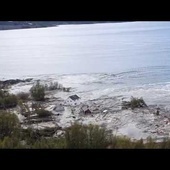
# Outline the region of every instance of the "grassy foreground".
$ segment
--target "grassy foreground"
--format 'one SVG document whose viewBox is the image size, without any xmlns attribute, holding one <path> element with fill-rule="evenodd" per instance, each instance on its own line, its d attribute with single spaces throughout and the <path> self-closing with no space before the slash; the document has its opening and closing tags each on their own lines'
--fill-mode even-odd
<svg viewBox="0 0 170 170">
<path fill-rule="evenodd" d="M 149 148 L 153 149 L 166 148 L 170 148 L 170 140 L 166 139 L 163 141 L 158 143 L 149 137 L 145 143 L 142 139 L 137 141 L 132 141 L 128 138 L 116 136 L 112 135 L 111 132 L 104 128 L 102 128 L 96 125 L 84 125 L 76 123 L 67 128 L 62 129 L 64 133 L 58 137 L 53 137 L 56 132 L 57 134 L 57 129 L 50 129 L 36 130 L 31 128 L 25 129 L 22 128 L 18 119 L 16 115 L 8 112 L 7 110 L 11 108 L 26 102 L 30 97 L 34 102 L 39 101 L 45 101 L 45 90 L 59 90 L 68 91 L 70 88 L 64 88 L 57 83 L 51 84 L 48 86 L 44 86 L 38 82 L 30 89 L 30 93 L 20 93 L 16 96 L 12 94 L 9 94 L 7 90 L 0 89 L 0 148 L 32 148 L 36 149 L 41 148 L 74 148 L 79 149 L 83 148 L 88 149 L 99 149 L 97 148 L 107 149 L 105 148 L 111 149 L 124 148 L 133 149 L 138 148 L 136 149 Z M 126 101 L 122 103 L 122 109 L 133 109 L 147 106 L 143 99 L 134 98 L 132 97 L 130 101 Z M 52 113 L 42 108 L 37 110 L 40 106 L 36 103 L 33 104 L 36 106 L 31 106 L 35 109 L 34 113 L 35 112 L 39 118 L 49 117 Z M 22 115 L 24 112 L 22 109 Z"/>
<path fill-rule="evenodd" d="M 167 139 L 162 142 L 157 143 L 152 139 L 148 137 L 147 142 L 144 143 L 142 139 L 137 141 L 131 141 L 129 138 L 114 136 L 107 130 L 96 125 L 83 125 L 75 123 L 69 127 L 64 129 L 64 134 L 59 137 L 47 137 L 43 135 L 42 130 L 37 131 L 30 128 L 25 130 L 21 128 L 20 124 L 16 115 L 9 113 L 5 111 L 0 111 L 0 148 L 32 148 L 36 149 L 41 148 L 72 148 L 81 149 L 79 148 L 95 149 L 99 148 L 106 149 L 106 148 L 113 149 L 126 148 L 131 149 L 140 148 L 138 149 L 147 148 L 155 149 L 164 148 L 170 148 L 170 140 Z"/>
</svg>

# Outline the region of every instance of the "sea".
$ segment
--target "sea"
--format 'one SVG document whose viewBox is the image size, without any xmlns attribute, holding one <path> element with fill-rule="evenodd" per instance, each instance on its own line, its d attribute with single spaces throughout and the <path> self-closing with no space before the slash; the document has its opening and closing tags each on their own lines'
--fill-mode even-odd
<svg viewBox="0 0 170 170">
<path fill-rule="evenodd" d="M 41 79 L 44 81 L 57 81 L 67 87 L 72 87 L 73 92 L 89 99 L 93 99 L 105 96 L 111 97 L 116 96 L 120 96 L 130 98 L 131 96 L 138 97 L 142 97 L 149 104 L 164 104 L 168 106 L 170 103 L 170 22 L 156 22 L 149 21 L 147 22 L 134 22 L 105 23 L 69 25 L 62 25 L 54 27 L 10 30 L 4 30 L 0 31 L 0 80 L 30 78 Z"/>
</svg>

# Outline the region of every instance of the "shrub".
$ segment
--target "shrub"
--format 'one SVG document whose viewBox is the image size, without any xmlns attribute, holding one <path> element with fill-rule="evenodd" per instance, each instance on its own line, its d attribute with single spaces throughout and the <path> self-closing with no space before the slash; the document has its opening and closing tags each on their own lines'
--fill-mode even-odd
<svg viewBox="0 0 170 170">
<path fill-rule="evenodd" d="M 17 94 L 17 97 L 21 100 L 25 101 L 28 100 L 29 94 L 30 93 L 21 92 Z"/>
<path fill-rule="evenodd" d="M 67 148 L 106 148 L 108 145 L 110 141 L 109 140 L 110 134 L 103 128 L 98 127 L 100 126 L 94 125 L 90 125 L 88 126 L 75 123 L 70 127 L 66 129 L 65 137 L 66 143 Z"/>
<path fill-rule="evenodd" d="M 57 138 L 49 137 L 51 138 L 44 138 L 46 137 L 41 134 L 40 133 L 40 132 L 45 131 L 48 129 L 40 130 L 35 130 L 34 128 L 34 130 L 31 128 L 27 128 L 29 129 L 23 129 L 22 132 L 22 141 L 23 139 L 26 143 L 25 147 L 30 148 L 36 149 L 41 148 L 66 148 L 65 139 L 63 137 Z"/>
<path fill-rule="evenodd" d="M 0 98 L 3 98 L 8 95 L 8 92 L 3 90 L 0 90 Z"/>
<path fill-rule="evenodd" d="M 137 149 L 143 149 L 144 147 L 143 139 L 141 139 L 135 142 L 134 143 L 134 148 Z"/>
<path fill-rule="evenodd" d="M 64 86 L 62 85 L 57 82 L 51 82 L 48 86 L 46 83 L 45 88 L 45 90 L 50 91 L 54 90 L 58 90 L 66 92 L 70 92 L 70 90 L 71 88 L 62 87 Z"/>
<path fill-rule="evenodd" d="M 22 146 L 20 139 L 16 137 L 4 137 L 4 139 L 2 140 L 0 140 L 0 148 L 4 148 L 7 149 L 5 148 L 9 149 L 20 148 L 24 148 L 24 146 Z"/>
<path fill-rule="evenodd" d="M 123 149 L 127 148 L 125 149 L 132 148 L 133 148 L 133 143 L 129 138 L 125 137 L 114 136 L 113 135 L 111 144 L 112 148 L 117 148 L 122 149 L 125 148 Z"/>
<path fill-rule="evenodd" d="M 45 84 L 47 85 L 45 85 L 45 89 L 50 91 L 54 90 L 58 90 L 62 89 L 62 85 L 57 82 L 51 82 L 50 85 Z"/>
<path fill-rule="evenodd" d="M 6 137 L 14 135 L 16 135 L 16 134 L 18 131 L 20 127 L 19 121 L 16 115 L 8 113 L 9 112 L 2 111 L 4 112 L 0 112 L 0 139 Z"/>
<path fill-rule="evenodd" d="M 158 143 L 154 142 L 156 141 L 150 137 L 149 138 L 148 136 L 147 141 L 145 145 L 145 148 L 152 149 L 154 149 L 155 147 L 155 149 L 159 147 Z"/>
<path fill-rule="evenodd" d="M 38 82 L 40 81 L 37 81 L 36 85 L 35 85 L 30 89 L 31 95 L 32 96 L 34 100 L 39 101 L 44 101 L 45 93 L 45 87 Z"/>
<path fill-rule="evenodd" d="M 63 91 L 66 92 L 70 92 L 70 89 L 72 88 L 67 88 L 63 87 Z"/>
<path fill-rule="evenodd" d="M 144 102 L 143 98 L 137 98 L 131 97 L 131 99 L 128 103 L 127 101 L 122 102 L 122 108 L 125 109 L 131 108 L 132 109 L 136 108 L 147 107 L 146 103 Z"/>
<path fill-rule="evenodd" d="M 42 118 L 51 116 L 53 114 L 51 112 L 43 109 L 40 109 L 36 111 L 36 112 L 38 116 L 38 117 Z"/>
<path fill-rule="evenodd" d="M 12 94 L 10 94 L 6 91 L 4 91 L 0 90 L 0 109 L 4 109 L 14 107 L 17 105 L 18 101 L 16 96 Z"/>
<path fill-rule="evenodd" d="M 26 129 L 22 129 L 21 134 L 22 134 L 21 137 L 22 140 L 25 140 L 28 145 L 32 145 L 35 141 L 40 139 L 40 138 L 35 131 L 35 130 L 32 129 L 32 128 L 28 128 Z"/>
<path fill-rule="evenodd" d="M 11 107 L 15 107 L 17 104 L 17 97 L 14 95 L 10 95 L 4 98 L 4 105 L 6 108 Z"/>
<path fill-rule="evenodd" d="M 47 138 L 41 138 L 41 139 L 34 142 L 31 146 L 31 148 L 36 149 L 47 149 L 62 148 L 66 148 L 66 146 L 64 138 L 51 138 L 45 139 Z"/>
</svg>

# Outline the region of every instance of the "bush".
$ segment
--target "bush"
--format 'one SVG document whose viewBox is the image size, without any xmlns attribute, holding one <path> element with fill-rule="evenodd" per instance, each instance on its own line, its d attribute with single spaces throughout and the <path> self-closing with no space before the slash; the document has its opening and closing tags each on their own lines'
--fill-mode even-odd
<svg viewBox="0 0 170 170">
<path fill-rule="evenodd" d="M 112 139 L 111 144 L 112 148 L 113 148 L 124 149 L 122 148 L 126 149 L 133 148 L 133 142 L 129 139 L 131 138 L 116 136 L 112 136 Z"/>
<path fill-rule="evenodd" d="M 15 107 L 17 104 L 17 97 L 14 95 L 10 95 L 4 98 L 4 105 L 6 108 L 11 107 Z"/>
<path fill-rule="evenodd" d="M 20 148 L 24 148 L 25 147 L 21 145 L 21 142 L 19 138 L 15 137 L 4 137 L 4 139 L 2 140 L 0 140 L 0 148 L 6 148 L 4 149 L 8 148 L 6 149 L 12 149 L 16 148 L 16 149 Z"/>
<path fill-rule="evenodd" d="M 31 95 L 32 96 L 34 100 L 39 101 L 44 101 L 45 97 L 44 99 L 45 95 L 45 87 L 38 82 L 40 81 L 37 81 L 36 85 L 35 85 L 30 89 Z"/>
<path fill-rule="evenodd" d="M 70 89 L 72 88 L 67 88 L 63 87 L 63 91 L 66 92 L 70 92 Z"/>
<path fill-rule="evenodd" d="M 147 141 L 145 145 L 145 148 L 150 149 L 155 149 L 159 147 L 159 146 L 158 142 L 157 144 L 155 140 L 150 137 L 149 138 L 148 136 Z"/>
<path fill-rule="evenodd" d="M 54 90 L 58 90 L 66 92 L 70 92 L 70 90 L 71 88 L 62 87 L 64 86 L 62 85 L 57 82 L 51 82 L 50 85 L 45 84 L 47 85 L 45 85 L 45 90 L 50 91 Z"/>
<path fill-rule="evenodd" d="M 110 135 L 105 129 L 98 127 L 100 126 L 94 125 L 89 125 L 89 126 L 78 124 L 75 123 L 70 127 L 66 129 L 65 137 L 66 143 L 67 148 L 106 148 L 110 142 L 109 139 Z"/>
<path fill-rule="evenodd" d="M 125 109 L 131 108 L 132 109 L 136 108 L 147 107 L 146 103 L 144 102 L 143 98 L 137 98 L 131 97 L 131 99 L 128 103 L 127 101 L 122 102 L 122 108 Z"/>
<path fill-rule="evenodd" d="M 7 91 L 1 90 L 0 91 L 0 98 L 3 98 L 9 94 Z"/>
<path fill-rule="evenodd" d="M 38 117 L 42 118 L 51 116 L 52 114 L 52 112 L 42 109 L 37 110 L 36 112 L 38 116 Z"/>
<path fill-rule="evenodd" d="M 50 91 L 54 90 L 58 90 L 62 89 L 62 85 L 57 82 L 51 82 L 50 85 L 45 84 L 47 85 L 45 85 L 45 89 Z"/>
<path fill-rule="evenodd" d="M 21 100 L 25 101 L 28 100 L 29 94 L 30 93 L 21 92 L 17 94 L 17 97 Z"/>
<path fill-rule="evenodd" d="M 12 94 L 10 94 L 6 91 L 4 91 L 0 90 L 0 109 L 3 109 L 15 107 L 17 105 L 18 101 L 16 96 Z"/>
<path fill-rule="evenodd" d="M 44 139 L 46 138 L 41 138 L 41 139 L 34 142 L 31 146 L 31 148 L 36 149 L 47 149 L 62 148 L 66 148 L 66 146 L 64 138 L 58 138 L 60 139 L 56 138 L 52 138 Z"/>
<path fill-rule="evenodd" d="M 39 130 L 35 130 L 34 128 L 34 130 L 31 128 L 27 128 L 29 129 L 23 129 L 22 132 L 22 140 L 24 140 L 26 144 L 25 147 L 30 148 L 36 149 L 41 148 L 52 148 L 50 149 L 59 148 L 66 148 L 65 139 L 63 137 L 57 138 L 49 137 L 51 138 L 45 138 L 46 135 L 42 135 L 41 132 L 44 131 L 48 130 L 49 129 Z"/>
<path fill-rule="evenodd" d="M 16 115 L 8 113 L 9 112 L 2 111 L 4 112 L 0 112 L 0 139 L 4 138 L 5 137 L 9 137 L 13 135 L 17 135 L 16 134 L 18 131 L 20 127 L 19 121 Z"/>
</svg>

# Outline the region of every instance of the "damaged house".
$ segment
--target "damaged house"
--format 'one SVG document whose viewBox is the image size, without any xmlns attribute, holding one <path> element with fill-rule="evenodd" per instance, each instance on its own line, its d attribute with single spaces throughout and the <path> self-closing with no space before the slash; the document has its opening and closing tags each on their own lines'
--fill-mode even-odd
<svg viewBox="0 0 170 170">
<path fill-rule="evenodd" d="M 80 98 L 80 97 L 76 95 L 71 95 L 73 96 L 69 96 L 67 100 L 65 102 L 66 105 L 75 106 L 80 104 L 81 103 Z"/>
<path fill-rule="evenodd" d="M 83 115 L 91 114 L 92 113 L 88 105 L 82 105 L 80 109 L 80 112 L 79 113 Z"/>
</svg>

